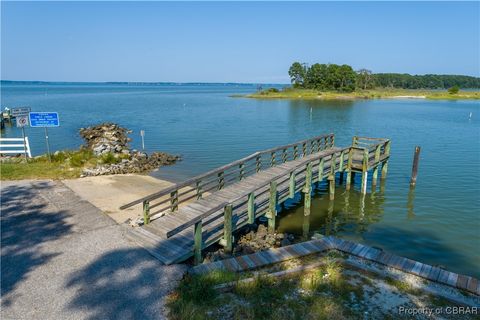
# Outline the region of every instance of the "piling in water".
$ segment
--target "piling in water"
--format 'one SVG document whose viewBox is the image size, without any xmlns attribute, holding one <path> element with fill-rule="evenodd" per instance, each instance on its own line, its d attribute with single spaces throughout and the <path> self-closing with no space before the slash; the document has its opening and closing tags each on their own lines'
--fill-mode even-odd
<svg viewBox="0 0 480 320">
<path fill-rule="evenodd" d="M 416 146 L 415 149 L 413 162 L 411 178 L 410 182 L 410 186 L 414 187 L 416 184 L 418 170 L 418 166 L 420 151 L 421 150 L 420 146 Z"/>
</svg>

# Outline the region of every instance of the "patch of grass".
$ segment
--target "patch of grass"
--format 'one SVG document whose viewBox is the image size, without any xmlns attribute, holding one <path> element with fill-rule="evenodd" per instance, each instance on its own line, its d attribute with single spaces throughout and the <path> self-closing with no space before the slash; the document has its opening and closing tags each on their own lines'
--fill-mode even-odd
<svg viewBox="0 0 480 320">
<path fill-rule="evenodd" d="M 114 157 L 116 156 L 112 153 L 105 153 L 100 156 L 100 162 L 104 164 L 115 164 L 120 162 L 122 160 L 118 157 Z"/>
<path fill-rule="evenodd" d="M 287 277 L 277 278 L 260 276 L 249 282 L 238 282 L 229 293 L 223 293 L 215 290 L 214 285 L 221 282 L 230 282 L 239 279 L 237 274 L 213 273 L 206 276 L 187 277 L 183 280 L 174 294 L 169 297 L 167 305 L 170 311 L 169 318 L 176 319 L 271 319 L 351 319 L 360 317 L 362 312 L 350 308 L 353 302 L 357 303 L 362 299 L 363 289 L 351 284 L 342 277 L 342 268 L 340 264 L 332 260 L 319 269 L 299 274 L 293 274 Z"/>
<path fill-rule="evenodd" d="M 218 306 L 218 293 L 214 288 L 215 285 L 222 283 L 234 281 L 237 279 L 237 275 L 231 272 L 219 271 L 215 271 L 205 275 L 187 275 L 181 282 L 175 292 L 168 297 L 167 301 L 167 305 L 170 310 L 170 315 L 172 319 L 208 319 L 207 311 L 211 308 Z"/>
<path fill-rule="evenodd" d="M 0 176 L 1 180 L 10 180 L 33 179 L 63 179 L 80 177 L 81 168 L 71 168 L 67 166 L 62 166 L 55 162 L 50 163 L 48 162 L 21 162 L 17 163 L 0 163 Z"/>
<path fill-rule="evenodd" d="M 243 96 L 243 97 L 263 99 L 300 99 L 304 100 L 313 99 L 374 99 L 402 97 L 420 97 L 428 99 L 456 100 L 469 99 L 480 99 L 480 91 L 464 91 L 460 90 L 458 93 L 452 94 L 445 90 L 399 89 L 382 88 L 367 90 L 359 90 L 352 92 L 321 91 L 310 89 L 305 89 L 285 88 L 281 90 L 266 90 Z"/>
<path fill-rule="evenodd" d="M 387 277 L 384 279 L 385 283 L 386 283 L 397 288 L 400 292 L 407 293 L 415 295 L 417 295 L 421 294 L 421 290 L 414 288 L 408 283 L 407 282 L 398 280 L 391 277 Z"/>
<path fill-rule="evenodd" d="M 93 155 L 91 150 L 83 149 L 72 151 L 68 150 L 57 152 L 51 155 L 51 161 L 47 155 L 42 155 L 26 161 L 22 158 L 13 158 L 8 160 L 4 160 L 0 165 L 0 179 L 5 180 L 36 179 L 66 179 L 79 177 L 84 167 L 94 167 L 98 162 L 98 158 Z"/>
</svg>

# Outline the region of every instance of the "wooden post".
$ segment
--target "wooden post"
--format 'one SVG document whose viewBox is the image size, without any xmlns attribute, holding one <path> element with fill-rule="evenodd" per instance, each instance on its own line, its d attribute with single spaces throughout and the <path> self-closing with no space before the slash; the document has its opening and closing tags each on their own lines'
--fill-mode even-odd
<svg viewBox="0 0 480 320">
<path fill-rule="evenodd" d="M 230 253 L 232 252 L 233 237 L 232 236 L 232 204 L 225 206 L 224 211 L 224 232 L 223 243 L 225 251 L 225 252 Z"/>
<path fill-rule="evenodd" d="M 330 174 L 328 178 L 329 182 L 329 196 L 330 200 L 333 200 L 335 195 L 335 182 L 336 162 L 336 155 L 337 154 L 333 153 L 331 159 L 330 170 Z"/>
<path fill-rule="evenodd" d="M 275 166 L 276 162 L 276 153 L 275 151 L 271 153 L 271 167 Z"/>
<path fill-rule="evenodd" d="M 276 181 L 272 181 L 271 183 L 270 181 L 270 193 L 269 206 L 269 210 L 266 216 L 268 219 L 268 231 L 272 234 L 275 230 L 276 216 L 277 192 L 277 183 Z"/>
<path fill-rule="evenodd" d="M 340 154 L 339 169 L 340 172 L 342 172 L 344 168 L 344 151 L 342 150 Z"/>
<path fill-rule="evenodd" d="M 239 179 L 240 181 L 244 179 L 245 171 L 244 169 L 245 165 L 246 164 L 242 163 L 239 166 Z"/>
<path fill-rule="evenodd" d="M 367 185 L 368 173 L 368 169 L 369 153 L 367 148 L 365 148 L 364 151 L 362 165 L 362 177 L 361 190 L 362 194 L 365 194 L 366 193 Z"/>
<path fill-rule="evenodd" d="M 358 139 L 357 136 L 353 136 L 352 141 L 352 146 L 355 147 L 357 146 Z"/>
<path fill-rule="evenodd" d="M 378 171 L 380 163 L 379 163 L 381 148 L 380 144 L 379 146 L 377 146 L 375 153 L 375 166 L 373 171 L 372 182 L 372 187 L 373 189 L 375 185 L 376 187 L 378 176 Z"/>
<path fill-rule="evenodd" d="M 333 148 L 335 144 L 335 137 L 336 136 L 332 135 L 330 137 L 330 147 Z"/>
<path fill-rule="evenodd" d="M 198 180 L 196 183 L 196 187 L 197 199 L 201 199 L 203 194 L 201 183 L 201 180 Z"/>
<path fill-rule="evenodd" d="M 307 154 L 307 145 L 308 144 L 304 143 L 302 145 L 302 152 L 304 158 Z"/>
<path fill-rule="evenodd" d="M 257 156 L 256 159 L 256 172 L 258 173 L 260 171 L 261 167 L 261 156 Z"/>
<path fill-rule="evenodd" d="M 343 184 L 344 176 L 344 151 L 342 150 L 340 154 L 339 171 L 340 172 L 339 183 L 340 185 Z"/>
<path fill-rule="evenodd" d="M 150 223 L 150 219 L 149 214 L 150 212 L 149 201 L 144 201 L 143 204 L 143 216 L 144 224 L 146 225 Z"/>
<path fill-rule="evenodd" d="M 298 158 L 298 145 L 294 145 L 293 150 L 293 158 L 294 160 Z"/>
<path fill-rule="evenodd" d="M 383 162 L 382 166 L 382 170 L 381 179 L 386 179 L 388 168 L 388 162 L 389 162 L 388 158 Z M 391 142 L 389 141 L 387 141 L 385 145 L 385 149 L 384 153 L 389 157 L 390 153 L 390 148 Z"/>
<path fill-rule="evenodd" d="M 348 151 L 347 173 L 347 182 L 345 188 L 345 189 L 350 190 L 350 188 L 352 185 L 352 171 L 353 153 L 353 148 L 351 148 Z"/>
<path fill-rule="evenodd" d="M 334 200 L 335 194 L 335 177 L 333 175 L 329 175 L 328 179 L 329 181 L 329 198 L 330 200 Z"/>
<path fill-rule="evenodd" d="M 324 158 L 320 159 L 318 171 L 318 183 L 322 182 L 323 181 L 324 169 Z"/>
<path fill-rule="evenodd" d="M 176 190 L 170 193 L 171 199 L 170 198 L 171 207 L 171 211 L 173 212 L 178 210 L 178 190 Z"/>
<path fill-rule="evenodd" d="M 417 177 L 418 167 L 419 158 L 421 149 L 420 146 L 416 146 L 415 148 L 413 164 L 412 169 L 412 173 L 410 182 L 410 186 L 414 187 L 416 184 Z"/>
<path fill-rule="evenodd" d="M 306 174 L 305 185 L 303 190 L 304 194 L 304 215 L 310 215 L 311 209 L 311 194 L 312 174 L 312 163 L 308 163 L 306 171 Z"/>
<path fill-rule="evenodd" d="M 223 189 L 224 185 L 224 173 L 223 171 L 219 173 L 218 174 L 218 190 L 219 190 Z"/>
<path fill-rule="evenodd" d="M 304 241 L 307 241 L 309 237 L 310 223 L 310 216 L 304 215 L 302 226 L 302 233 Z"/>
<path fill-rule="evenodd" d="M 255 220 L 255 196 L 253 192 L 248 195 L 248 222 L 249 224 L 253 224 Z"/>
<path fill-rule="evenodd" d="M 296 175 L 294 171 L 293 170 L 290 174 L 289 183 L 289 198 L 293 199 L 295 195 L 295 189 Z"/>
<path fill-rule="evenodd" d="M 194 264 L 197 265 L 201 263 L 202 261 L 202 252 L 201 254 L 202 248 L 202 221 L 198 221 L 200 222 L 195 223 L 194 228 Z"/>
<path fill-rule="evenodd" d="M 287 149 L 283 149 L 282 154 L 282 162 L 285 163 L 287 162 L 287 155 L 288 157 Z"/>
<path fill-rule="evenodd" d="M 336 170 L 336 153 L 333 153 L 331 157 L 330 172 L 331 170 L 330 174 L 334 176 L 335 176 Z"/>
</svg>

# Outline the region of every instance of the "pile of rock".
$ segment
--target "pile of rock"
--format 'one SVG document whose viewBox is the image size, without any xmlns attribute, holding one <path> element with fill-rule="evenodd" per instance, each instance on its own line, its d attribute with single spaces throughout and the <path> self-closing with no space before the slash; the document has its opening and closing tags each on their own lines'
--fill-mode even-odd
<svg viewBox="0 0 480 320">
<path fill-rule="evenodd" d="M 129 149 L 128 142 L 132 140 L 127 136 L 131 131 L 112 123 L 104 123 L 96 126 L 80 129 L 80 135 L 85 139 L 86 143 L 85 147 L 93 151 L 94 154 L 99 157 L 101 163 L 94 168 L 88 168 L 83 170 L 81 177 L 115 174 L 140 173 L 149 171 L 165 165 L 171 165 L 180 159 L 180 157 L 161 152 L 154 152 L 149 155 L 147 153 Z"/>
<path fill-rule="evenodd" d="M 294 240 L 294 236 L 290 234 L 278 233 L 268 233 L 267 229 L 264 225 L 260 224 L 256 232 L 251 231 L 243 236 L 239 239 L 234 251 L 243 254 L 248 254 L 267 249 L 274 247 L 279 247 L 286 246 L 292 244 Z"/>
<path fill-rule="evenodd" d="M 126 136 L 133 131 L 120 127 L 119 125 L 112 123 L 104 123 L 99 125 L 80 129 L 80 135 L 86 142 L 86 147 L 92 150 L 95 155 L 99 155 L 109 153 L 122 153 L 129 154 L 130 152 L 128 146 L 128 142 L 132 140 Z"/>
<path fill-rule="evenodd" d="M 234 245 L 233 252 L 233 256 L 250 254 L 256 252 L 276 247 L 288 246 L 294 243 L 294 235 L 283 233 L 268 233 L 267 229 L 264 225 L 260 224 L 256 232 L 252 230 L 239 238 L 238 242 Z M 214 252 L 208 252 L 205 257 L 205 262 L 212 262 L 225 259 L 231 257 L 232 255 L 225 253 L 223 249 L 221 249 Z"/>
</svg>

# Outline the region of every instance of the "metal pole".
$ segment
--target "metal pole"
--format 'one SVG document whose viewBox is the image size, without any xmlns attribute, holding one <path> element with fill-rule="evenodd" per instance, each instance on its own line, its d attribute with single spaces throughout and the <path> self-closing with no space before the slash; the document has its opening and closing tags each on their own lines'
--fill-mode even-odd
<svg viewBox="0 0 480 320">
<path fill-rule="evenodd" d="M 146 150 L 145 149 L 144 141 L 144 137 L 145 131 L 143 130 L 140 131 L 142 143 L 142 151 Z"/>
<path fill-rule="evenodd" d="M 48 135 L 48 131 L 47 127 L 44 127 L 45 131 L 46 144 L 47 148 L 47 153 L 49 161 L 51 162 L 50 150 L 49 141 Z"/>
<path fill-rule="evenodd" d="M 413 164 L 412 169 L 412 173 L 410 182 L 410 186 L 414 187 L 416 184 L 418 168 L 419 157 L 421 148 L 419 147 L 421 146 L 416 146 L 415 149 Z"/>
<path fill-rule="evenodd" d="M 23 143 L 24 151 L 24 155 L 26 162 L 28 162 L 27 157 L 27 151 L 26 142 L 25 135 L 26 137 L 24 127 L 22 127 L 22 131 Z"/>
</svg>

